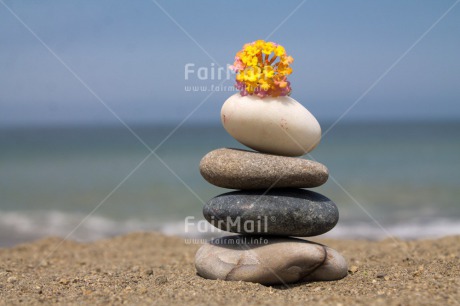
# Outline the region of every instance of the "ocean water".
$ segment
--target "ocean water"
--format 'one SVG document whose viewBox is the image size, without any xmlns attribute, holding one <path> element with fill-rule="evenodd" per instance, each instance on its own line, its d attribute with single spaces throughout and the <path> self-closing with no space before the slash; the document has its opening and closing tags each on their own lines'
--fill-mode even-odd
<svg viewBox="0 0 460 306">
<path fill-rule="evenodd" d="M 31 128 L 0 128 L 0 246 L 7 246 L 51 235 L 83 241 L 88 241 L 134 231 L 161 231 L 167 234 L 191 237 L 207 237 L 220 234 L 203 230 L 205 223 L 201 215 L 203 202 L 228 190 L 212 186 L 201 178 L 198 168 L 201 157 L 211 150 L 222 147 L 245 148 L 229 136 L 220 125 L 188 125 L 182 127 L 165 140 L 175 126 L 138 126 L 132 127 L 148 145 L 156 149 L 159 158 L 152 154 L 140 167 L 139 164 L 150 152 L 122 126 Z M 340 123 L 326 135 L 317 149 L 310 154 L 328 167 L 331 176 L 328 182 L 315 190 L 331 198 L 338 206 L 340 213 L 339 224 L 326 237 L 376 239 L 394 237 L 405 239 L 424 238 L 460 234 L 460 122 L 399 122 L 371 123 Z M 185 219 L 191 217 L 193 225 L 186 228 Z M 329 126 L 323 123 L 323 131 Z"/>
</svg>

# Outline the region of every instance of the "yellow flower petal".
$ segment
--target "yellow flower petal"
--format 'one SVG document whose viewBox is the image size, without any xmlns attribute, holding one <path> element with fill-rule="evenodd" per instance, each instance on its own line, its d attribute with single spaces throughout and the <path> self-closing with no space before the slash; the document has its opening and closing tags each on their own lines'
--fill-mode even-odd
<svg viewBox="0 0 460 306">
<path fill-rule="evenodd" d="M 263 73 L 266 78 L 272 78 L 275 72 L 272 66 L 269 66 L 268 65 L 264 66 L 264 68 Z"/>
<path fill-rule="evenodd" d="M 263 53 L 268 55 L 271 54 L 271 53 L 274 49 L 275 48 L 272 42 L 268 42 L 264 44 L 262 51 Z"/>
<path fill-rule="evenodd" d="M 255 46 L 260 50 L 262 49 L 265 43 L 265 41 L 263 40 L 258 40 L 255 42 Z"/>
<path fill-rule="evenodd" d="M 280 45 L 279 45 L 274 49 L 274 53 L 276 56 L 280 56 L 285 55 L 286 52 L 285 51 L 284 47 L 283 47 Z"/>
</svg>

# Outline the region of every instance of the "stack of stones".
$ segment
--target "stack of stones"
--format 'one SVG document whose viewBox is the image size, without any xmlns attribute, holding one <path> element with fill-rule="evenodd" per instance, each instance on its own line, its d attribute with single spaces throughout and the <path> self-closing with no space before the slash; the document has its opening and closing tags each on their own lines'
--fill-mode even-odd
<svg viewBox="0 0 460 306">
<path fill-rule="evenodd" d="M 313 188 L 324 184 L 328 178 L 328 168 L 315 161 L 294 157 L 312 150 L 319 142 L 321 130 L 315 118 L 297 102 L 289 97 L 266 98 L 262 100 L 254 97 L 236 94 L 227 100 L 222 109 L 222 121 L 225 128 L 235 139 L 257 151 L 222 148 L 208 153 L 200 162 L 200 172 L 207 181 L 215 186 L 239 190 L 219 195 L 207 202 L 203 209 L 204 216 L 209 223 L 220 229 L 239 234 L 215 239 L 202 246 L 196 254 L 195 265 L 199 275 L 205 278 L 254 282 L 266 285 L 287 284 L 297 282 L 336 280 L 347 276 L 347 262 L 338 252 L 324 245 L 293 237 L 310 237 L 326 233 L 338 223 L 339 214 L 336 205 L 328 198 L 320 194 L 303 188 Z M 271 107 L 277 107 L 273 113 Z"/>
</svg>

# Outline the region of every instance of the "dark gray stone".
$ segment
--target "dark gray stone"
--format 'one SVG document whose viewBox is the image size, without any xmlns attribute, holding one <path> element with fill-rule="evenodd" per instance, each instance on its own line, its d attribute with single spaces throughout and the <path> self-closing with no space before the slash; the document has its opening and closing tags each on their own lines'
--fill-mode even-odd
<svg viewBox="0 0 460 306">
<path fill-rule="evenodd" d="M 239 191 L 222 194 L 208 201 L 203 209 L 203 215 L 213 226 L 227 231 L 244 234 L 253 234 L 306 237 L 319 235 L 328 232 L 338 223 L 339 213 L 337 207 L 330 199 L 318 193 L 301 189 L 274 189 L 265 194 L 265 190 L 251 191 Z"/>
</svg>

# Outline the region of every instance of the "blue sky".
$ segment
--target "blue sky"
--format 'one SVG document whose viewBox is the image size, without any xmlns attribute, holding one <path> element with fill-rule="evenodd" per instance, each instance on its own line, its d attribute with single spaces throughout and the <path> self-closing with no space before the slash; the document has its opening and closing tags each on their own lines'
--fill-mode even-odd
<svg viewBox="0 0 460 306">
<path fill-rule="evenodd" d="M 292 97 L 302 103 L 320 120 L 335 120 L 371 86 L 455 1 L 341 1 L 307 0 L 286 20 L 301 1 L 157 1 L 164 9 L 193 39 L 188 36 L 153 1 L 14 1 L 1 0 L 73 70 L 80 79 L 127 123 L 179 122 L 198 106 L 210 92 L 186 92 L 184 86 L 220 84 L 221 80 L 200 80 L 194 75 L 185 81 L 184 68 L 187 63 L 211 69 L 212 57 L 221 65 L 232 64 L 234 55 L 244 43 L 265 38 L 273 32 L 270 40 L 282 44 L 295 60 L 291 77 Z M 80 124 L 117 123 L 115 117 L 0 3 L 0 125 Z M 346 116 L 344 120 L 460 120 L 460 3 L 426 35 Z M 232 92 L 215 92 L 188 120 L 192 122 L 218 122 L 221 105 Z M 232 79 L 223 83 L 228 86 L 234 84 Z"/>
</svg>

